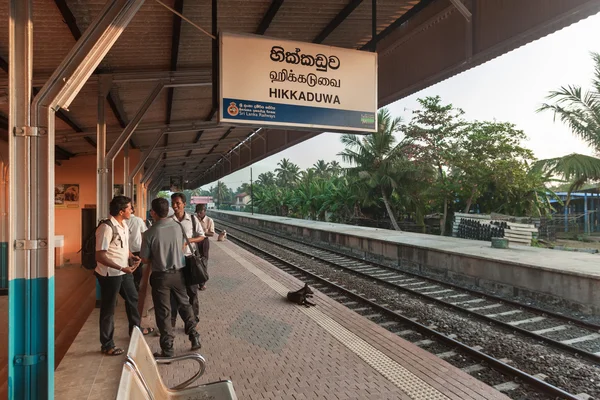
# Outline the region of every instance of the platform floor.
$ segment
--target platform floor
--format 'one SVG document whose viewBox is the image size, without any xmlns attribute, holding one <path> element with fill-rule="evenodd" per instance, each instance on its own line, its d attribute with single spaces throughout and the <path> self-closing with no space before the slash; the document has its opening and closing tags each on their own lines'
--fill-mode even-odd
<svg viewBox="0 0 600 400">
<path fill-rule="evenodd" d="M 200 293 L 201 321 L 198 327 L 203 345 L 200 352 L 207 358 L 207 370 L 200 383 L 230 378 L 240 399 L 421 399 L 425 400 L 448 399 L 508 399 L 504 395 L 452 366 L 371 322 L 317 291 L 314 300 L 318 306 L 309 309 L 291 304 L 284 298 L 287 291 L 300 287 L 299 281 L 263 260 L 229 242 L 212 241 L 210 279 L 207 290 Z M 62 400 L 79 399 L 108 399 L 116 396 L 124 357 L 103 356 L 99 351 L 98 332 L 98 310 L 95 309 L 56 372 L 56 398 Z M 190 364 L 160 366 L 163 378 L 170 387 L 188 377 Z M 128 341 L 126 317 L 121 305 L 116 322 L 116 344 L 125 347 Z M 188 353 L 190 344 L 183 330 L 183 323 L 179 319 L 175 345 L 177 354 Z M 158 336 L 146 337 L 154 351 L 159 351 Z M 154 326 L 154 315 L 151 311 L 143 326 Z"/>
<path fill-rule="evenodd" d="M 564 251 L 517 245 L 511 244 L 508 249 L 495 249 L 487 242 L 450 237 L 406 232 L 398 232 L 391 230 L 332 223 L 266 215 L 250 214 L 242 212 L 211 210 L 211 213 L 221 213 L 273 222 L 329 232 L 335 232 L 378 240 L 441 251 L 450 253 L 503 261 L 544 270 L 554 271 L 587 277 L 594 279 L 600 279 L 600 270 L 598 266 L 600 255 L 578 252 Z"/>
</svg>

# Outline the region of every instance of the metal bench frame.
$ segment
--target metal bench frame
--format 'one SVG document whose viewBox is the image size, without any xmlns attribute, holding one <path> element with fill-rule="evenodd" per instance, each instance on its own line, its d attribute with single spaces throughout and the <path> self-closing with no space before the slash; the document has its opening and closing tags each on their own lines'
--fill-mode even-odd
<svg viewBox="0 0 600 400">
<path fill-rule="evenodd" d="M 221 386 L 226 385 L 232 389 L 226 399 L 237 399 L 234 391 L 232 382 L 228 380 L 223 380 L 206 384 L 188 387 L 194 382 L 203 375 L 206 369 L 206 360 L 200 354 L 194 353 L 180 356 L 153 358 L 156 363 L 152 366 L 156 369 L 158 364 L 169 364 L 180 361 L 189 360 L 193 360 L 199 363 L 199 369 L 191 378 L 180 384 L 172 388 L 168 388 L 162 381 L 157 371 L 161 385 L 167 393 L 171 394 L 175 397 L 182 395 L 188 396 L 196 393 L 201 393 L 205 390 L 217 385 Z M 151 390 L 146 378 L 143 375 L 130 352 L 132 347 L 130 345 L 130 351 L 126 357 L 123 368 L 129 370 L 132 374 L 132 378 L 138 380 L 150 400 L 157 400 L 157 395 Z M 139 328 L 135 327 L 131 339 L 133 343 L 140 340 L 144 342 L 143 345 L 148 346 Z"/>
</svg>

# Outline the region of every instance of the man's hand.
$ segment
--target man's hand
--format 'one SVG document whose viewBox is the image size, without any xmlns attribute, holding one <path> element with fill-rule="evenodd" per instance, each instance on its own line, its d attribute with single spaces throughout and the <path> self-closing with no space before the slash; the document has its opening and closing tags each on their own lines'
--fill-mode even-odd
<svg viewBox="0 0 600 400">
<path fill-rule="evenodd" d="M 137 267 L 124 267 L 126 268 L 122 268 L 121 271 L 127 274 L 132 274 L 133 272 L 136 268 Z M 140 263 L 136 264 L 139 265 L 139 264 Z"/>
</svg>

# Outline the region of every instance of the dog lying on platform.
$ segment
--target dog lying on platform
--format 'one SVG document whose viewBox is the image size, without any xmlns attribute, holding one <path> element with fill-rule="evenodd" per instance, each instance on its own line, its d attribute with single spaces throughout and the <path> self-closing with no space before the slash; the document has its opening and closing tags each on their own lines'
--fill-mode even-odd
<svg viewBox="0 0 600 400">
<path fill-rule="evenodd" d="M 307 300 L 307 298 L 313 297 L 314 292 L 309 288 L 308 284 L 305 284 L 305 286 L 297 291 L 292 292 L 292 291 L 288 292 L 287 297 L 288 300 L 299 305 L 303 305 L 307 307 L 313 306 L 317 305 Z"/>
<path fill-rule="evenodd" d="M 227 236 L 227 234 L 226 230 L 222 230 L 222 231 L 218 236 L 217 241 L 225 241 Z"/>
</svg>

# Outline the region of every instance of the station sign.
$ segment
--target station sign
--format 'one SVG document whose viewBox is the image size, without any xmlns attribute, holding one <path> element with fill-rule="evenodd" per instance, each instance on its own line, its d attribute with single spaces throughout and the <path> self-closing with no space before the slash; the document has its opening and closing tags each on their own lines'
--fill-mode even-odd
<svg viewBox="0 0 600 400">
<path fill-rule="evenodd" d="M 291 127 L 298 129 L 321 129 L 335 131 L 376 132 L 377 92 L 377 54 L 370 52 L 244 34 L 222 33 L 220 37 L 220 101 L 219 121 L 239 125 Z"/>
</svg>

